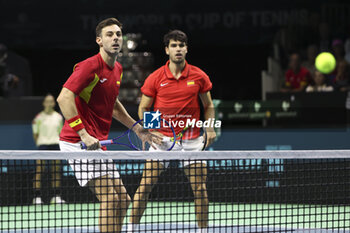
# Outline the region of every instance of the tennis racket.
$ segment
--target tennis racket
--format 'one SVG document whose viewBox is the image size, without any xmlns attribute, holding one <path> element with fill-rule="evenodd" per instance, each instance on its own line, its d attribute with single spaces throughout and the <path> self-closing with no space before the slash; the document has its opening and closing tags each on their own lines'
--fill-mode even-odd
<svg viewBox="0 0 350 233">
<path fill-rule="evenodd" d="M 205 129 L 203 128 L 201 128 L 200 131 L 200 135 L 198 139 L 198 150 L 203 151 L 206 149 L 207 143 L 207 133 Z M 176 134 L 176 142 L 182 145 L 183 143 L 185 132 L 189 130 L 190 129 L 189 127 L 185 127 L 177 136 Z"/>
<path fill-rule="evenodd" d="M 131 128 L 126 131 L 116 138 L 105 140 L 100 141 L 100 145 L 103 146 L 110 145 L 114 144 L 127 147 L 134 150 L 147 150 L 153 145 L 151 145 L 147 142 L 142 142 L 142 141 L 137 135 L 134 131 L 134 127 L 139 124 L 143 125 L 143 119 L 141 119 L 133 124 Z M 162 127 L 162 132 L 166 132 L 171 135 L 175 135 L 173 136 L 176 137 L 175 131 L 168 121 L 161 119 L 162 123 L 163 121 Z M 162 142 L 162 148 L 169 151 L 173 148 L 176 142 L 177 141 L 169 141 L 168 139 L 164 139 Z M 81 146 L 82 150 L 87 148 L 85 144 L 81 141 Z M 149 130 L 145 129 L 144 129 L 146 133 Z M 152 133 L 152 130 L 151 132 L 148 133 Z"/>
</svg>

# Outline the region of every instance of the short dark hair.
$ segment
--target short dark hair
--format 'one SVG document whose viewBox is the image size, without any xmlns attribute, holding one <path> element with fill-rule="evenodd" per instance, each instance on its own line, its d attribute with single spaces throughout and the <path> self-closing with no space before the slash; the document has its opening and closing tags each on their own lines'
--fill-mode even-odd
<svg viewBox="0 0 350 233">
<path fill-rule="evenodd" d="M 99 23 L 96 27 L 96 37 L 100 37 L 101 35 L 102 29 L 105 27 L 112 25 L 116 25 L 120 27 L 122 30 L 122 23 L 121 23 L 115 18 L 108 18 L 104 20 Z"/>
<path fill-rule="evenodd" d="M 164 42 L 165 47 L 168 47 L 169 45 L 170 40 L 173 40 L 182 42 L 186 44 L 186 45 L 188 44 L 188 40 L 187 35 L 183 32 L 179 30 L 172 30 L 165 35 L 163 40 Z"/>
</svg>

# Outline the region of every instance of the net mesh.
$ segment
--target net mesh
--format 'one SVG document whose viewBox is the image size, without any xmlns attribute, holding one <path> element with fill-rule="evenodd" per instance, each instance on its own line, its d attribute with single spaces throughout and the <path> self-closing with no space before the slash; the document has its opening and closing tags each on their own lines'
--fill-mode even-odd
<svg viewBox="0 0 350 233">
<path fill-rule="evenodd" d="M 125 151 L 91 152 L 18 151 L 0 151 L 0 232 L 227 232 L 350 232 L 350 182 L 349 178 L 350 164 L 350 151 L 329 150 L 331 151 L 229 151 L 185 152 L 133 152 Z"/>
</svg>

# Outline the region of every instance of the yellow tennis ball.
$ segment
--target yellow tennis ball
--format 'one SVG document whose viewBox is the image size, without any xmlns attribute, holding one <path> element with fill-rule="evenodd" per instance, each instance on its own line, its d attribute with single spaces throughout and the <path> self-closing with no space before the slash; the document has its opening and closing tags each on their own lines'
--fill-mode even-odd
<svg viewBox="0 0 350 233">
<path fill-rule="evenodd" d="M 336 65 L 336 61 L 334 57 L 331 53 L 327 52 L 321 52 L 316 58 L 315 62 L 315 66 L 317 69 L 319 71 L 324 74 L 328 74 L 332 72 L 335 69 Z"/>
</svg>

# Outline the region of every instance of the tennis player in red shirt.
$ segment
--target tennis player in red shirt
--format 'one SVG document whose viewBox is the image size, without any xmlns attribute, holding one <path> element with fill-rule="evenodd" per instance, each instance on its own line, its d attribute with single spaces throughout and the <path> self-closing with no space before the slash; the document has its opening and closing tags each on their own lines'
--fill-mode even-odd
<svg viewBox="0 0 350 233">
<path fill-rule="evenodd" d="M 204 108 L 204 116 L 206 121 L 210 118 L 215 118 L 214 106 L 211 97 L 210 92 L 212 85 L 208 76 L 199 68 L 189 64 L 185 60 L 187 52 L 187 37 L 184 32 L 177 30 L 173 30 L 164 36 L 165 50 L 166 54 L 169 55 L 169 61 L 150 75 L 146 80 L 141 90 L 143 94 L 141 100 L 139 107 L 139 117 L 143 119 L 143 113 L 149 110 L 154 103 L 154 111 L 159 110 L 163 118 L 169 121 L 185 121 L 188 119 L 194 119 L 199 120 L 200 116 L 200 108 L 198 98 L 200 98 Z M 186 161 L 181 164 L 184 168 L 184 172 L 190 182 L 194 196 L 196 216 L 199 232 L 208 232 L 208 200 L 206 186 L 207 171 L 205 162 L 192 161 Z M 168 162 L 156 161 L 148 160 L 145 165 L 140 185 L 134 197 L 128 232 L 138 232 L 140 221 L 146 207 L 146 203 L 153 186 L 156 184 L 160 175 L 169 164 Z M 198 146 L 201 142 L 198 128 L 194 128 L 185 131 L 184 140 L 182 145 L 176 144 L 172 150 L 182 151 L 180 150 L 191 151 L 199 150 Z M 211 128 L 207 128 L 207 145 L 210 145 L 214 140 L 216 136 L 215 131 Z M 174 127 L 176 134 L 181 132 L 182 128 L 178 126 Z M 149 150 L 163 150 L 157 145 L 157 149 L 152 148 Z"/>
<path fill-rule="evenodd" d="M 99 140 L 107 140 L 112 120 L 112 117 L 119 121 L 129 128 L 136 122 L 129 115 L 117 98 L 121 82 L 122 74 L 122 67 L 116 60 L 118 54 L 122 46 L 122 25 L 116 18 L 109 18 L 100 22 L 96 28 L 96 41 L 99 46 L 99 53 L 77 64 L 74 69 L 73 73 L 65 83 L 57 101 L 66 120 L 60 135 L 60 147 L 61 151 L 81 151 L 80 142 L 84 142 L 87 146 L 87 150 L 101 150 Z M 123 221 L 131 200 L 115 167 L 112 160 L 96 160 L 81 159 L 77 160 L 69 160 L 69 164 L 74 171 L 77 179 L 80 185 L 90 187 L 100 202 L 99 224 L 100 232 L 121 232 Z M 140 126 L 134 130 L 141 139 L 149 141 L 154 138 Z"/>
<path fill-rule="evenodd" d="M 304 91 L 307 85 L 311 79 L 311 75 L 309 71 L 304 67 L 301 66 L 300 55 L 296 53 L 294 53 L 290 55 L 289 68 L 286 72 L 285 75 L 285 81 L 284 85 L 281 89 L 282 92 L 299 92 Z"/>
</svg>

